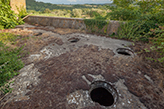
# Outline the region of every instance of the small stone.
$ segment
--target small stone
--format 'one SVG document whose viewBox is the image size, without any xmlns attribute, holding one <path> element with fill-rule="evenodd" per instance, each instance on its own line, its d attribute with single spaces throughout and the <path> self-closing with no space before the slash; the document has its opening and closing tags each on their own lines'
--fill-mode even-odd
<svg viewBox="0 0 164 109">
<path fill-rule="evenodd" d="M 141 74 L 141 71 L 138 71 L 138 74 Z"/>
<path fill-rule="evenodd" d="M 153 83 L 153 81 L 149 76 L 145 75 L 143 76 L 148 80 Z"/>
<path fill-rule="evenodd" d="M 129 104 L 132 102 L 128 101 Z"/>
</svg>

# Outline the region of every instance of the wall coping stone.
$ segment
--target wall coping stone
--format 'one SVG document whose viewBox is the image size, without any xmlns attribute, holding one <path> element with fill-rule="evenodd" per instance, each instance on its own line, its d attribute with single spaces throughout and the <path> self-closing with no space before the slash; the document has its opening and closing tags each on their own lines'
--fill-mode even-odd
<svg viewBox="0 0 164 109">
<path fill-rule="evenodd" d="M 84 21 L 86 19 L 80 18 L 69 18 L 61 17 L 45 16 L 36 16 L 30 15 L 26 17 L 25 16 L 24 20 L 26 23 L 33 24 L 38 24 L 44 26 L 52 26 L 56 28 L 67 28 L 78 29 L 82 29 L 86 30 L 87 29 L 85 24 Z M 120 26 L 120 21 L 118 21 L 110 20 L 108 25 L 107 26 L 107 30 L 106 34 L 109 35 L 113 34 L 113 33 L 117 34 L 118 29 Z"/>
</svg>

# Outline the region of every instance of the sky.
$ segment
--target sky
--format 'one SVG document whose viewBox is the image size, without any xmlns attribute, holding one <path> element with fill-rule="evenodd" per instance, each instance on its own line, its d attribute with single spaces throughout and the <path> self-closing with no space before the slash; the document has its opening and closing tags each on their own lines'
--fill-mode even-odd
<svg viewBox="0 0 164 109">
<path fill-rule="evenodd" d="M 40 1 L 48 3 L 59 4 L 87 4 L 85 3 L 92 4 L 98 4 L 111 3 L 111 0 L 37 0 L 35 1 Z"/>
</svg>

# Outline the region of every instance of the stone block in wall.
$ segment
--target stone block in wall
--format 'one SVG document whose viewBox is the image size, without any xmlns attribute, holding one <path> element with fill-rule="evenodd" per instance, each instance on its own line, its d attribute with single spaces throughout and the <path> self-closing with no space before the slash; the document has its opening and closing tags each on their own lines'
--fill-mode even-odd
<svg viewBox="0 0 164 109">
<path fill-rule="evenodd" d="M 66 19 L 64 20 L 63 21 L 63 28 L 69 28 L 69 21 L 71 20 Z"/>
<path fill-rule="evenodd" d="M 75 29 L 76 21 L 77 20 L 71 20 L 73 21 L 72 24 L 72 28 Z"/>
<path fill-rule="evenodd" d="M 69 28 L 73 28 L 73 20 L 69 20 Z"/>
<path fill-rule="evenodd" d="M 65 20 L 64 23 L 64 28 L 69 28 L 69 21 L 71 20 Z"/>
<path fill-rule="evenodd" d="M 53 18 L 49 18 L 49 26 L 53 26 L 52 25 Z"/>
<path fill-rule="evenodd" d="M 37 18 L 33 17 L 32 20 L 34 24 L 40 24 L 38 23 L 42 21 L 42 19 L 41 18 L 35 17 Z"/>
<path fill-rule="evenodd" d="M 53 19 L 51 23 L 51 26 L 58 27 L 60 26 L 58 26 L 59 24 L 59 19 Z"/>
<path fill-rule="evenodd" d="M 85 26 L 84 21 L 80 20 L 79 20 L 75 23 L 77 23 L 77 27 L 75 28 L 80 29 L 85 29 L 85 28 L 84 24 Z"/>
<path fill-rule="evenodd" d="M 41 22 L 38 23 L 41 25 L 46 26 L 50 26 L 50 18 L 46 17 L 48 18 L 44 17 Z"/>
<path fill-rule="evenodd" d="M 60 19 L 59 22 L 59 27 L 62 28 L 63 28 L 64 22 L 65 21 Z"/>
<path fill-rule="evenodd" d="M 74 28 L 76 29 L 79 29 L 79 23 L 76 19 L 75 22 Z"/>
<path fill-rule="evenodd" d="M 110 21 L 107 28 L 107 34 L 110 35 L 114 33 L 117 34 L 118 29 L 120 25 L 120 22 L 118 21 Z"/>
<path fill-rule="evenodd" d="M 84 20 L 81 20 L 79 23 L 79 29 L 84 30 L 86 30 L 86 26 L 84 22 Z"/>
</svg>

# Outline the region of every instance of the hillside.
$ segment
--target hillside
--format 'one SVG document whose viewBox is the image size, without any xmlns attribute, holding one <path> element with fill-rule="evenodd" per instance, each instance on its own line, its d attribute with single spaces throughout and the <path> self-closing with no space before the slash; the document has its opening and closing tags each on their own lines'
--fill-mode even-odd
<svg viewBox="0 0 164 109">
<path fill-rule="evenodd" d="M 102 4 L 79 4 L 73 5 L 69 4 L 71 5 L 58 4 L 54 4 L 41 2 L 38 2 L 34 0 L 26 0 L 27 10 L 44 11 L 42 10 L 45 10 L 47 8 L 51 9 L 49 10 L 58 9 L 73 10 L 73 9 L 78 8 L 82 9 L 87 8 L 91 9 L 92 8 L 97 8 L 102 6 Z"/>
</svg>

